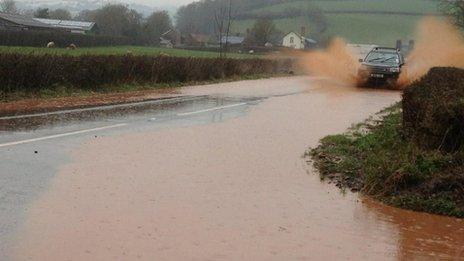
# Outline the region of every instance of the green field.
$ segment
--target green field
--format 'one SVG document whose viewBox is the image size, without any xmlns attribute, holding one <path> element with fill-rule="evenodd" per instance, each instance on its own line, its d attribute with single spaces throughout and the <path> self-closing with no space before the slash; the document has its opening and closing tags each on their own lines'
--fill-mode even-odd
<svg viewBox="0 0 464 261">
<path fill-rule="evenodd" d="M 333 12 L 367 12 L 365 13 L 326 13 L 324 14 L 327 19 L 327 29 L 323 34 L 317 35 L 311 34 L 311 29 L 315 26 L 305 17 L 296 17 L 274 20 L 277 28 L 283 33 L 287 33 L 291 31 L 300 32 L 300 28 L 303 26 L 307 28 L 308 36 L 317 40 L 323 41 L 329 38 L 338 36 L 344 38 L 349 42 L 356 43 L 366 43 L 390 46 L 394 46 L 397 39 L 401 39 L 406 42 L 414 37 L 416 25 L 424 17 L 420 14 L 429 13 L 438 13 L 438 1 L 432 0 L 317 0 L 313 1 L 291 1 L 286 3 L 273 5 L 252 10 L 249 12 L 254 14 L 263 13 L 275 13 L 282 12 L 289 8 L 298 8 L 304 10 L 307 6 L 319 7 L 322 11 Z M 252 28 L 254 20 L 252 19 L 234 21 L 232 31 L 238 33 L 245 33 L 247 28 Z M 419 15 L 394 14 L 368 14 L 373 11 L 380 12 L 398 12 L 415 13 Z"/>
<path fill-rule="evenodd" d="M 320 0 L 315 1 L 297 1 L 274 5 L 252 10 L 253 13 L 282 11 L 288 8 L 305 8 L 309 5 L 319 8 L 324 11 L 379 11 L 398 12 L 421 13 L 437 13 L 437 1 L 433 0 L 332 0 L 328 1 Z"/>
<path fill-rule="evenodd" d="M 370 14 L 366 15 L 346 14 L 332 14 L 328 16 L 329 27 L 325 35 L 333 35 L 342 37 L 350 42 L 376 44 L 386 46 L 395 46 L 396 40 L 401 39 L 405 41 L 412 39 L 414 37 L 416 24 L 423 18 L 418 16 L 390 15 L 378 15 Z"/>
<path fill-rule="evenodd" d="M 322 37 L 337 36 L 342 37 L 349 42 L 358 43 L 365 43 L 389 46 L 394 46 L 397 39 L 406 41 L 414 37 L 415 27 L 422 17 L 418 16 L 392 15 L 388 15 L 368 14 L 364 15 L 350 14 L 327 14 L 328 24 L 328 28 Z M 311 24 L 303 17 L 298 18 L 276 19 L 274 21 L 279 31 L 286 32 L 294 31 L 299 32 L 302 25 L 311 28 Z M 239 32 L 245 31 L 253 26 L 254 20 L 241 20 L 234 23 L 233 30 Z"/>
<path fill-rule="evenodd" d="M 22 47 L 0 46 L 0 52 L 5 53 L 21 53 L 44 54 L 69 55 L 76 55 L 74 56 L 90 54 L 91 55 L 124 55 L 130 53 L 134 55 L 166 55 L 180 57 L 194 57 L 213 58 L 218 57 L 218 53 L 209 51 L 196 51 L 180 49 L 150 47 L 128 46 L 106 47 L 80 48 L 73 50 L 68 50 L 64 48 L 52 48 L 30 47 Z M 256 58 L 257 55 L 242 54 L 236 53 L 227 54 L 229 58 Z"/>
<path fill-rule="evenodd" d="M 310 25 L 308 19 L 304 17 L 298 17 L 294 18 L 290 18 L 278 19 L 273 20 L 278 30 L 284 32 L 288 32 L 292 31 L 299 32 L 301 27 L 302 26 L 306 26 L 310 29 Z M 234 21 L 232 25 L 232 29 L 230 29 L 234 32 L 246 32 L 247 27 L 248 28 L 252 28 L 255 21 L 256 20 L 250 19 L 245 19 L 247 20 L 242 20 Z"/>
</svg>

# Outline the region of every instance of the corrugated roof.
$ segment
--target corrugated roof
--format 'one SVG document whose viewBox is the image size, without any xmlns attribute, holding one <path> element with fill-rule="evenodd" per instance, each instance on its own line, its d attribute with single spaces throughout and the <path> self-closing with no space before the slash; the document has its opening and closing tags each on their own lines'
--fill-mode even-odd
<svg viewBox="0 0 464 261">
<path fill-rule="evenodd" d="M 245 38 L 240 36 L 223 36 L 221 39 L 221 43 L 226 43 L 226 42 L 230 44 L 242 44 L 244 42 Z"/>
<path fill-rule="evenodd" d="M 53 28 L 51 26 L 45 23 L 43 23 L 34 19 L 33 18 L 21 15 L 8 13 L 0 12 L 0 19 L 3 19 L 15 24 L 31 27 L 49 28 Z"/>
<path fill-rule="evenodd" d="M 46 19 L 39 18 L 34 18 L 34 20 L 44 23 L 57 28 L 74 29 L 88 31 L 92 29 L 95 24 L 94 22 L 73 21 L 69 20 Z"/>
</svg>

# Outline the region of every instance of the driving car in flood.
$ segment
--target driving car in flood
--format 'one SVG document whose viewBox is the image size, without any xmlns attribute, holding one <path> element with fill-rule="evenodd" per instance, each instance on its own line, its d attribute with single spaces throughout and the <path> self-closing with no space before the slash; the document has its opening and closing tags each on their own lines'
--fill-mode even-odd
<svg viewBox="0 0 464 261">
<path fill-rule="evenodd" d="M 398 49 L 383 47 L 377 47 L 370 51 L 364 59 L 360 59 L 359 61 L 361 65 L 358 70 L 358 86 L 373 85 L 381 85 L 394 86 L 397 82 L 398 78 L 402 71 L 405 63 L 404 57 Z"/>
</svg>

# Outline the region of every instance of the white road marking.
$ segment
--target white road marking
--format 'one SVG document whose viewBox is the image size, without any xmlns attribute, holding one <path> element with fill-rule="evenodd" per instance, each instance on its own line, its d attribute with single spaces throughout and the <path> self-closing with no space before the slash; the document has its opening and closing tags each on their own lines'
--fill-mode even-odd
<svg viewBox="0 0 464 261">
<path fill-rule="evenodd" d="M 71 132 L 66 133 L 47 136 L 42 137 L 38 138 L 24 140 L 0 144 L 0 147 L 4 147 L 17 145 L 34 142 L 53 139 L 58 138 L 75 135 L 92 132 L 98 131 L 115 128 L 122 127 L 128 125 L 125 123 L 121 123 L 123 124 L 118 124 L 107 126 L 89 129 Z"/>
<path fill-rule="evenodd" d="M 196 111 L 184 113 L 177 114 L 177 116 L 186 116 L 203 113 L 213 111 L 225 109 L 235 107 L 247 105 L 247 103 L 237 103 L 239 104 L 235 104 L 224 106 L 216 107 L 208 109 Z"/>
</svg>

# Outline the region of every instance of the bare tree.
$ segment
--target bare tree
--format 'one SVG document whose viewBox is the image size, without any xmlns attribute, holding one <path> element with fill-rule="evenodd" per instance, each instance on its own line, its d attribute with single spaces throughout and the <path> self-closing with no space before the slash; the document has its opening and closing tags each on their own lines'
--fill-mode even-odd
<svg viewBox="0 0 464 261">
<path fill-rule="evenodd" d="M 38 8 L 34 13 L 34 17 L 39 18 L 49 19 L 50 17 L 49 11 L 50 12 L 49 8 Z"/>
<path fill-rule="evenodd" d="M 256 20 L 251 31 L 251 41 L 252 43 L 260 46 L 264 46 L 267 42 L 271 41 L 272 36 L 277 32 L 276 26 L 275 25 L 273 21 L 268 19 L 259 19 L 257 20 Z"/>
<path fill-rule="evenodd" d="M 221 0 L 214 16 L 215 24 L 215 29 L 217 36 L 219 44 L 219 55 L 221 58 L 225 58 L 227 54 L 229 36 L 233 18 L 232 17 L 232 0 L 228 0 L 228 2 L 225 0 Z"/>
<path fill-rule="evenodd" d="M 10 13 L 15 14 L 19 13 L 18 9 L 17 9 L 15 0 L 2 0 L 0 3 L 0 11 L 7 13 Z"/>
<path fill-rule="evenodd" d="M 146 20 L 143 25 L 143 31 L 144 37 L 148 42 L 150 44 L 157 44 L 160 42 L 160 38 L 162 34 L 173 28 L 172 21 L 167 11 L 154 11 L 150 16 L 146 18 Z"/>
</svg>

